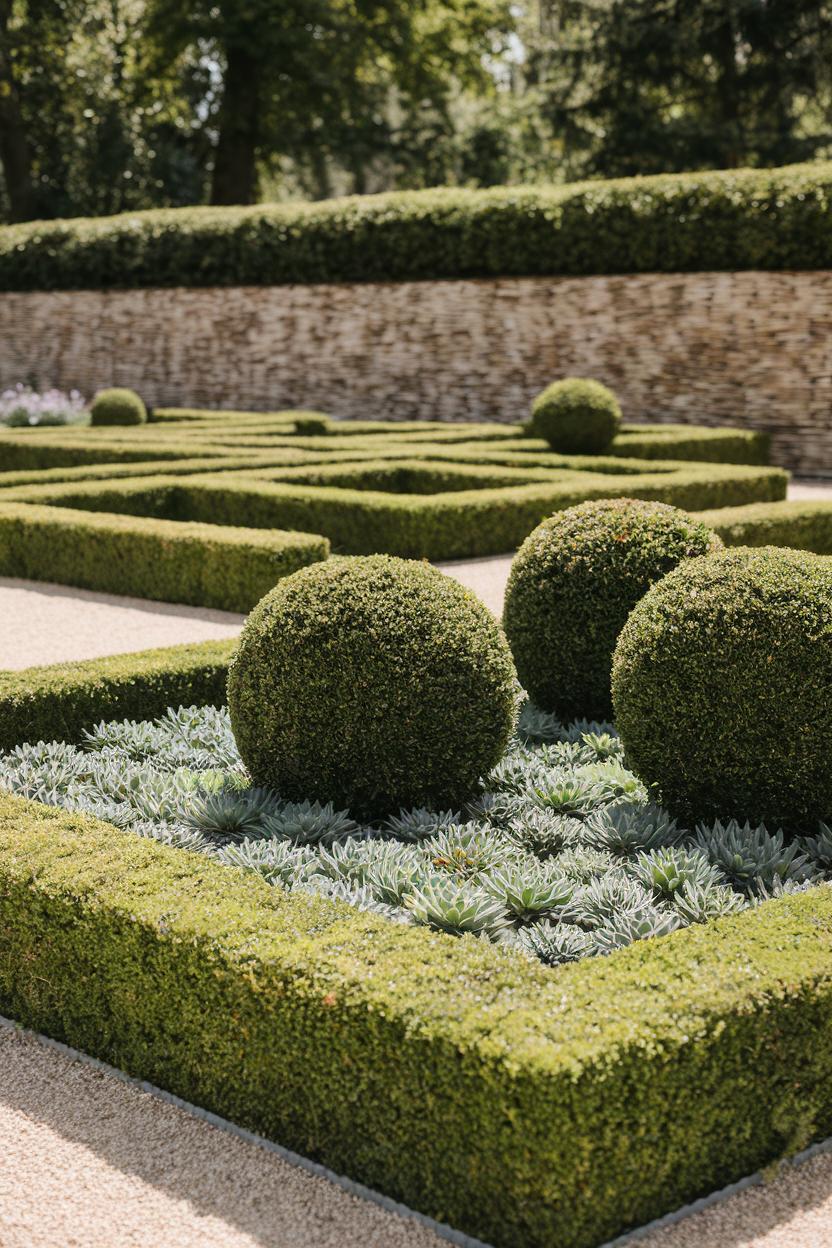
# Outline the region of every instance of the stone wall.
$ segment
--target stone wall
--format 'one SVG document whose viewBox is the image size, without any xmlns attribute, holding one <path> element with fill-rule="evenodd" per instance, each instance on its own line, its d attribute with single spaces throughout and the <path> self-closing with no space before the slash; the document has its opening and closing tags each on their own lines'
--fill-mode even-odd
<svg viewBox="0 0 832 1248">
<path fill-rule="evenodd" d="M 711 273 L 601 277 L 87 292 L 9 293 L 0 295 L 0 386 L 20 380 L 78 388 L 86 395 L 107 384 L 134 386 L 150 404 L 265 409 L 301 406 L 361 418 L 517 421 L 525 416 L 531 397 L 548 381 L 569 374 L 597 377 L 617 390 L 627 419 L 734 424 L 772 432 L 775 460 L 805 474 L 832 474 L 832 271 Z"/>
</svg>

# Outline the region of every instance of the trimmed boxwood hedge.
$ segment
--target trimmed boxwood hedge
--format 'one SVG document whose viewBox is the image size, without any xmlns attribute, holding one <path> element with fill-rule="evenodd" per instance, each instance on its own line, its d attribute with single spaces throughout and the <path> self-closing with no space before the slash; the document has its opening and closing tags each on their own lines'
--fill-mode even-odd
<svg viewBox="0 0 832 1248">
<path fill-rule="evenodd" d="M 265 528 L 297 529 L 326 536 L 337 553 L 357 554 L 385 553 L 436 560 L 499 554 L 514 550 L 543 519 L 555 511 L 591 499 L 626 495 L 663 502 L 691 510 L 713 507 L 730 502 L 778 499 L 785 495 L 788 475 L 779 469 L 738 465 L 661 464 L 643 473 L 551 472 L 551 482 L 413 495 L 257 480 L 256 473 L 193 475 L 177 482 L 166 476 L 38 487 L 24 486 L 8 491 L 6 497 L 22 502 L 165 517 L 176 520 Z M 394 465 L 385 461 L 375 467 L 389 475 Z M 447 479 L 440 469 L 436 482 L 441 486 Z M 366 463 L 357 470 L 371 471 Z"/>
<path fill-rule="evenodd" d="M 0 1011 L 98 1057 L 502 1248 L 585 1248 L 747 1174 L 832 1132 L 832 889 L 822 886 L 722 920 L 633 945 L 611 956 L 551 970 L 491 944 L 394 925 L 341 903 L 273 890 L 265 882 L 88 818 L 0 796 Z"/>
<path fill-rule="evenodd" d="M 523 687 L 538 707 L 557 714 L 564 723 L 581 717 L 603 721 L 612 718 L 610 674 L 615 643 L 630 613 L 649 587 L 683 560 L 722 548 L 722 541 L 706 525 L 680 510 L 664 504 L 624 498 L 588 502 L 556 513 L 535 529 L 526 539 L 513 560 L 506 589 L 503 622 Z"/>
<path fill-rule="evenodd" d="M 114 438 L 114 426 L 105 428 L 103 438 L 100 431 L 90 431 L 88 436 L 81 438 L 58 433 L 51 429 L 44 436 L 32 437 L 32 431 L 25 430 L 21 432 L 0 430 L 0 473 L 6 470 L 33 470 L 125 461 L 193 459 L 196 453 L 193 442 L 177 445 L 155 441 L 151 432 L 143 442 Z M 198 452 L 205 457 L 217 458 L 223 454 L 221 450 L 206 448 Z"/>
<path fill-rule="evenodd" d="M 134 426 L 146 423 L 148 418 L 146 406 L 140 396 L 131 389 L 115 387 L 98 391 L 94 397 L 90 410 L 91 425 L 95 427 L 104 426 Z"/>
<path fill-rule="evenodd" d="M 322 536 L 304 532 L 256 531 L 213 524 L 183 524 L 170 521 L 15 503 L 0 503 L 0 574 L 42 580 L 153 599 L 246 612 L 284 575 L 329 556 L 329 542 Z"/>
<path fill-rule="evenodd" d="M 819 554 L 832 554 L 832 500 L 812 500 L 749 504 L 745 506 L 729 507 L 700 513 L 698 518 L 703 520 L 719 534 L 728 546 L 785 546 L 812 551 Z"/>
<path fill-rule="evenodd" d="M 154 719 L 174 705 L 221 705 L 225 704 L 228 665 L 237 640 L 220 640 L 162 648 L 78 662 L 71 662 L 12 671 L 0 671 L 0 751 L 26 742 L 57 739 L 75 743 L 100 720 L 129 718 L 139 720 Z"/>
<path fill-rule="evenodd" d="M 185 208 L 131 212 L 116 217 L 32 222 L 0 229 L 0 290 L 99 289 L 145 287 L 384 281 L 500 276 L 761 269 L 823 269 L 832 267 L 832 163 L 816 163 L 774 169 L 704 172 L 577 183 L 551 187 L 515 187 L 473 191 L 443 189 L 348 198 L 317 203 L 259 205 L 251 208 Z"/>
<path fill-rule="evenodd" d="M 629 425 L 625 424 L 606 454 L 648 459 L 694 460 L 728 463 L 769 464 L 771 435 L 760 431 L 731 428 L 708 428 L 703 426 L 674 424 L 660 425 Z"/>
<path fill-rule="evenodd" d="M 569 376 L 553 382 L 534 398 L 531 408 L 530 431 L 546 441 L 554 450 L 562 453 L 591 455 L 605 453 L 611 445 L 621 426 L 621 408 L 614 393 L 596 380 Z"/>
<path fill-rule="evenodd" d="M 768 464 L 771 437 L 764 432 L 733 427 L 713 427 L 672 423 L 624 423 L 607 455 L 646 459 L 694 460 L 731 463 Z M 329 438 L 383 435 L 388 441 L 443 444 L 469 441 L 498 443 L 517 440 L 519 427 L 509 424 L 467 423 L 459 424 L 431 421 L 365 421 L 345 420 L 332 422 L 329 428 Z M 187 423 L 189 437 L 195 430 L 200 436 L 215 437 L 225 434 L 232 437 L 242 431 L 261 430 L 275 432 L 279 439 L 301 417 L 321 414 L 296 411 L 263 412 L 165 408 L 153 410 L 151 419 L 172 426 L 179 422 Z M 541 439 L 532 444 L 546 449 Z"/>
</svg>

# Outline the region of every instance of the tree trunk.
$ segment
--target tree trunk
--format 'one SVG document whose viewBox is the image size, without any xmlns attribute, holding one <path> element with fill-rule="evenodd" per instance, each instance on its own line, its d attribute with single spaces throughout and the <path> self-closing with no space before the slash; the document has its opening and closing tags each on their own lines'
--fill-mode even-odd
<svg viewBox="0 0 832 1248">
<path fill-rule="evenodd" d="M 314 142 L 310 154 L 310 162 L 315 185 L 314 199 L 323 200 L 332 197 L 332 189 L 329 166 L 326 154 L 318 144 Z"/>
<path fill-rule="evenodd" d="M 258 183 L 257 160 L 260 126 L 260 63 L 247 52 L 232 48 L 228 52 L 223 96 L 219 117 L 219 135 L 215 158 L 211 194 L 211 204 L 249 204 L 257 202 L 259 187 Z"/>
<path fill-rule="evenodd" d="M 31 218 L 34 212 L 31 155 L 21 108 L 20 92 L 15 78 L 7 35 L 11 12 L 11 0 L 0 0 L 0 155 L 12 221 L 19 221 Z"/>
<path fill-rule="evenodd" d="M 741 90 L 737 60 L 737 40 L 730 6 L 726 6 L 724 16 L 716 31 L 714 54 L 718 75 L 716 90 L 720 119 L 720 166 L 727 168 L 737 167 L 743 163 L 746 155 L 742 123 L 740 94 Z"/>
</svg>

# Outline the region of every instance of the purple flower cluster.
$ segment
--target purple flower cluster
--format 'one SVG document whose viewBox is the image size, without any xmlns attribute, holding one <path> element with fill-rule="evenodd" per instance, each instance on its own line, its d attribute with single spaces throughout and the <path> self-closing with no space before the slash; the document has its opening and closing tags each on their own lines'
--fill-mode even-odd
<svg viewBox="0 0 832 1248">
<path fill-rule="evenodd" d="M 0 392 L 0 425 L 17 427 L 71 424 L 83 420 L 87 413 L 86 401 L 76 389 L 67 394 L 55 388 L 39 393 L 28 386 L 19 383 L 13 387 Z"/>
</svg>

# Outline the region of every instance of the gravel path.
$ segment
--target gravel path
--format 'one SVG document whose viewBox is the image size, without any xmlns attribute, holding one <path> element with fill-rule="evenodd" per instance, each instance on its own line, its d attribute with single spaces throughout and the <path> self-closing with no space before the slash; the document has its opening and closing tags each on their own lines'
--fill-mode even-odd
<svg viewBox="0 0 832 1248">
<path fill-rule="evenodd" d="M 288 1164 L 278 1156 L 117 1079 L 44 1046 L 29 1037 L 1 1027 L 0 1044 L 0 1246 L 8 1248 L 440 1248 L 447 1244 L 428 1227 L 352 1195 L 330 1181 Z"/>
<path fill-rule="evenodd" d="M 774 1248 L 828 1248 L 832 1243 L 832 1153 L 822 1153 L 798 1166 L 784 1166 L 777 1178 L 770 1182 L 744 1191 L 680 1222 L 635 1241 L 634 1248 Z"/>
<path fill-rule="evenodd" d="M 4 1248 L 234 1248 L 443 1248 L 448 1243 L 425 1225 L 382 1208 L 286 1162 L 278 1156 L 112 1076 L 47 1047 L 29 1036 L 0 1026 L 0 1245 Z M 774 1181 L 745 1191 L 669 1227 L 633 1241 L 633 1248 L 817 1248 L 832 1244 L 832 1155 L 826 1152 L 796 1167 L 786 1165 Z"/>
<path fill-rule="evenodd" d="M 89 591 L 61 585 L 0 577 L 0 669 L 17 670 L 30 666 L 91 658 L 183 643 L 232 637 L 240 630 L 244 616 L 210 609 L 162 603 Z"/>
</svg>

